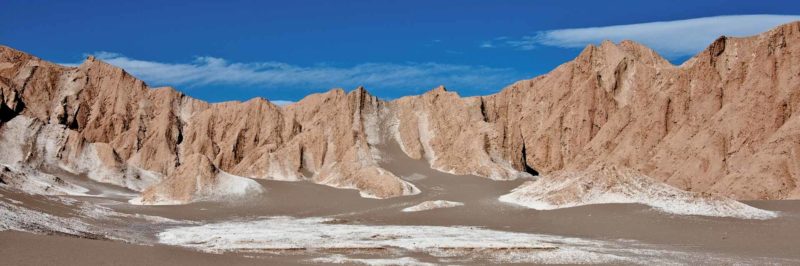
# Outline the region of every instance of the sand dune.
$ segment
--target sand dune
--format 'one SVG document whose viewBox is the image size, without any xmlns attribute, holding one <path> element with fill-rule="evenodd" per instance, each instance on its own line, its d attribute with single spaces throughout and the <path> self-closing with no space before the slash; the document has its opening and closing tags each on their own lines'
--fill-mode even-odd
<svg viewBox="0 0 800 266">
<path fill-rule="evenodd" d="M 515 189 L 510 193 L 499 197 L 500 201 L 516 204 L 539 210 L 550 210 L 594 204 L 623 203 L 635 203 L 647 205 L 661 211 L 673 214 L 684 215 L 695 215 L 739 218 L 744 219 L 768 219 L 777 217 L 778 213 L 758 209 L 728 198 L 684 191 L 660 182 L 629 169 L 623 169 L 611 166 L 596 166 L 584 171 L 572 172 L 568 171 L 544 176 L 535 181 L 530 181 Z"/>
</svg>

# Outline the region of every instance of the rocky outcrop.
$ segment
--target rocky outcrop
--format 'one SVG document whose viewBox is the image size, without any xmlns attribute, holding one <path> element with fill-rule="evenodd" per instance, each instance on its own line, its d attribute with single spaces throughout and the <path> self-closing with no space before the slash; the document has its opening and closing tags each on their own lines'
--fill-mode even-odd
<svg viewBox="0 0 800 266">
<path fill-rule="evenodd" d="M 598 47 L 589 46 L 573 61 L 562 65 L 550 73 L 532 80 L 521 81 L 495 95 L 485 97 L 491 121 L 495 121 L 496 130 L 503 132 L 503 142 L 498 142 L 506 157 L 512 160 L 521 145 L 527 148 L 525 162 L 544 174 L 559 170 L 581 170 L 598 163 L 630 167 L 656 179 L 685 190 L 723 195 L 741 199 L 779 199 L 796 198 L 799 192 L 800 166 L 797 159 L 800 152 L 800 137 L 798 111 L 800 104 L 800 45 L 792 45 L 800 40 L 800 23 L 794 22 L 754 37 L 740 38 L 720 38 L 706 50 L 680 66 L 672 66 L 645 47 L 628 41 L 615 45 L 607 41 Z"/>
<path fill-rule="evenodd" d="M 398 107 L 399 127 L 398 139 L 406 153 L 413 158 L 427 158 L 435 169 L 461 174 L 473 174 L 499 179 L 564 170 L 579 171 L 597 164 L 609 164 L 632 168 L 656 179 L 685 190 L 723 195 L 739 199 L 787 199 L 800 197 L 800 166 L 797 159 L 800 153 L 800 137 L 798 111 L 800 107 L 800 45 L 793 45 L 800 37 L 800 23 L 794 22 L 753 37 L 740 38 L 722 37 L 681 66 L 674 66 L 650 49 L 634 42 L 626 41 L 616 44 L 607 41 L 597 46 L 589 45 L 576 58 L 537 78 L 517 82 L 494 95 L 464 98 L 440 88 L 419 96 L 405 97 L 389 103 Z"/>
<path fill-rule="evenodd" d="M 433 168 L 456 174 L 470 174 L 501 180 L 565 171 L 579 172 L 601 164 L 628 168 L 683 190 L 748 199 L 800 199 L 800 122 L 797 113 L 800 108 L 800 23 L 791 23 L 754 37 L 740 38 L 723 37 L 681 66 L 673 66 L 650 49 L 629 41 L 588 46 L 574 59 L 539 77 L 517 82 L 494 95 L 464 98 L 441 87 L 421 95 L 383 102 L 360 87 L 348 93 L 341 89 L 312 95 L 296 103 L 280 107 L 262 99 L 211 104 L 187 97 L 171 88 L 152 89 L 123 70 L 90 57 L 78 67 L 62 67 L 6 47 L 0 47 L 0 130 L 5 144 L 16 150 L 4 155 L 4 165 L 32 165 L 33 169 L 55 167 L 142 192 L 158 184 L 158 191 L 185 183 L 184 165 L 198 163 L 195 157 L 205 158 L 214 169 L 234 176 L 288 180 L 307 180 L 336 187 L 358 189 L 364 197 L 384 198 L 419 193 L 418 188 L 379 166 L 381 145 L 396 141 L 409 157 L 428 161 Z M 181 202 L 192 201 L 191 193 L 159 191 L 165 201 L 170 196 Z M 202 187 L 215 182 L 198 182 Z"/>
<path fill-rule="evenodd" d="M 523 165 L 518 161 L 516 165 L 512 164 L 513 156 L 504 156 L 499 151 L 500 145 L 490 142 L 499 138 L 502 132 L 495 130 L 492 123 L 485 119 L 485 106 L 481 97 L 461 98 L 456 93 L 448 91 L 441 86 L 420 96 L 403 97 L 388 104 L 394 112 L 396 124 L 394 129 L 395 139 L 408 156 L 415 159 L 425 158 L 434 169 L 460 175 L 470 174 L 500 180 L 506 180 L 529 176 L 524 170 Z"/>
<path fill-rule="evenodd" d="M 214 201 L 243 199 L 263 192 L 260 185 L 252 179 L 231 175 L 219 170 L 205 155 L 193 154 L 186 157 L 184 162 L 169 176 L 161 182 L 144 190 L 141 196 L 130 201 L 134 204 L 182 204 L 204 200 Z"/>
<path fill-rule="evenodd" d="M 176 187 L 174 192 L 167 192 L 170 186 L 184 184 L 187 174 L 178 170 L 199 162 L 195 157 L 207 158 L 217 170 L 237 176 L 286 180 L 307 180 L 336 187 L 358 189 L 364 197 L 383 198 L 419 193 L 417 188 L 378 166 L 374 146 L 384 141 L 386 134 L 382 123 L 387 115 L 385 103 L 370 95 L 362 87 L 347 94 L 341 89 L 311 96 L 292 106 L 281 108 L 263 99 L 255 99 L 245 102 L 207 103 L 187 97 L 171 88 L 150 88 L 121 69 L 90 57 L 80 66 L 70 68 L 55 65 L 7 47 L 0 47 L 0 72 L 3 100 L 3 115 L 0 124 L 4 145 L 13 151 L 3 156 L 2 162 L 11 165 L 31 165 L 37 169 L 53 168 L 86 175 L 95 180 L 122 186 L 138 191 L 157 187 L 158 193 L 148 190 L 140 203 L 175 202 L 181 203 L 194 201 L 193 194 L 202 199 L 215 182 L 196 182 L 201 189 L 188 192 Z"/>
</svg>

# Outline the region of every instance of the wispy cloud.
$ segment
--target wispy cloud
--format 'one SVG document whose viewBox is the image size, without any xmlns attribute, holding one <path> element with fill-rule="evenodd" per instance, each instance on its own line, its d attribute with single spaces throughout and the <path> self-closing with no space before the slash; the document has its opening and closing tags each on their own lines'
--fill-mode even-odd
<svg viewBox="0 0 800 266">
<path fill-rule="evenodd" d="M 800 20 L 800 16 L 792 15 L 731 15 L 668 21 L 598 27 L 559 29 L 538 32 L 534 35 L 503 41 L 502 45 L 523 50 L 531 50 L 538 46 L 549 46 L 569 48 L 578 48 L 608 40 L 618 42 L 624 40 L 633 40 L 648 46 L 667 57 L 677 57 L 695 54 L 703 49 L 719 36 L 747 36 L 757 34 L 779 25 L 793 21 Z"/>
<path fill-rule="evenodd" d="M 95 57 L 111 64 L 122 68 L 151 85 L 158 86 L 169 86 L 199 87 L 213 85 L 233 86 L 239 88 L 278 89 L 300 89 L 317 90 L 337 87 L 350 88 L 364 86 L 371 90 L 395 90 L 393 94 L 413 93 L 443 85 L 460 90 L 478 90 L 487 89 L 496 90 L 520 78 L 513 69 L 491 67 L 434 63 L 367 63 L 350 66 L 338 66 L 324 65 L 302 66 L 278 62 L 230 62 L 222 58 L 206 56 L 197 57 L 193 60 L 181 63 L 170 63 L 135 59 L 113 52 L 95 52 Z"/>
<path fill-rule="evenodd" d="M 271 100 L 272 103 L 276 105 L 281 106 L 289 105 L 295 103 L 294 101 L 278 100 Z"/>
<path fill-rule="evenodd" d="M 502 37 L 497 37 L 487 41 L 482 42 L 480 45 L 481 48 L 496 48 L 498 43 L 505 41 L 507 41 L 509 38 L 506 36 L 500 36 Z"/>
</svg>

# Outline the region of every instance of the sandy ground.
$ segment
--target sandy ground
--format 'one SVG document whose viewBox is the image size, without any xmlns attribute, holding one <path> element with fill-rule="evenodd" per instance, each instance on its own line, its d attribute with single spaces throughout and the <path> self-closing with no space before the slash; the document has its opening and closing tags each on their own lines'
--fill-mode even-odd
<svg viewBox="0 0 800 266">
<path fill-rule="evenodd" d="M 0 236 L 0 264 L 5 265 L 263 265 L 267 264 L 284 265 L 293 265 L 294 261 L 271 258 L 248 258 L 232 254 L 213 254 L 203 253 L 182 248 L 161 245 L 149 246 L 129 244 L 116 241 L 93 240 L 64 236 L 51 236 L 12 231 L 1 231 Z"/>
<path fill-rule="evenodd" d="M 111 208 L 122 213 L 151 215 L 207 223 L 238 220 L 249 220 L 272 216 L 311 217 L 331 217 L 359 224 L 378 225 L 398 225 L 475 226 L 495 230 L 553 235 L 610 241 L 631 240 L 669 250 L 715 254 L 717 256 L 736 256 L 768 262 L 777 259 L 800 262 L 800 201 L 759 201 L 746 203 L 759 208 L 781 212 L 779 218 L 767 220 L 746 220 L 726 218 L 669 215 L 637 204 L 612 204 L 587 206 L 547 211 L 538 211 L 500 202 L 496 199 L 521 184 L 524 180 L 498 182 L 474 176 L 455 176 L 430 169 L 425 161 L 411 159 L 403 155 L 395 144 L 381 148 L 386 159 L 382 166 L 417 185 L 423 192 L 417 195 L 382 200 L 361 198 L 356 190 L 342 190 L 306 182 L 290 182 L 259 180 L 267 192 L 246 202 L 211 203 L 207 202 L 178 206 L 144 206 L 130 205 L 118 198 L 75 197 Z M 140 246 L 109 241 L 91 240 L 59 236 L 45 236 L 3 231 L 0 235 L 0 257 L 15 264 L 111 264 L 187 264 L 200 265 L 225 263 L 235 265 L 278 261 L 282 264 L 307 260 L 309 256 L 295 254 L 290 256 L 257 255 L 255 260 L 239 254 L 211 255 L 180 248 L 163 246 Z M 73 210 L 33 197 L 4 192 L 7 196 L 26 201 L 33 207 L 63 216 L 75 215 Z M 401 212 L 402 209 L 430 200 L 445 200 L 465 203 L 460 207 L 418 212 Z M 148 227 L 139 223 L 108 225 L 122 231 L 142 232 L 143 238 L 155 241 L 155 233 L 170 226 Z M 425 262 L 431 259 L 420 253 L 415 257 Z"/>
</svg>

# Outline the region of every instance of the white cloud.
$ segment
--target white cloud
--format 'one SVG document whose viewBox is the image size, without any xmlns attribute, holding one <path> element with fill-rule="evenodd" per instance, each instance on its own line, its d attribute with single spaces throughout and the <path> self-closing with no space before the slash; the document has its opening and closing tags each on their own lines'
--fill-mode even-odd
<svg viewBox="0 0 800 266">
<path fill-rule="evenodd" d="M 524 50 L 529 50 L 541 45 L 570 48 L 579 48 L 591 44 L 596 44 L 606 40 L 617 42 L 624 40 L 633 40 L 648 46 L 666 57 L 676 57 L 692 55 L 702 50 L 721 35 L 741 37 L 757 34 L 784 23 L 800 20 L 800 16 L 790 15 L 731 15 L 658 22 L 583 28 L 558 29 L 539 32 L 535 35 L 506 41 L 505 45 Z"/>
<path fill-rule="evenodd" d="M 500 42 L 509 39 L 509 37 L 505 36 L 500 36 L 502 37 L 498 37 L 491 40 L 482 42 L 480 45 L 481 48 L 496 48 L 498 45 L 495 43 Z"/>
<path fill-rule="evenodd" d="M 295 103 L 294 101 L 278 100 L 270 100 L 270 102 L 276 105 L 281 106 L 289 105 Z"/>
<path fill-rule="evenodd" d="M 366 63 L 345 67 L 325 65 L 301 66 L 278 62 L 254 62 L 250 63 L 230 62 L 225 59 L 207 56 L 197 57 L 192 61 L 180 63 L 169 63 L 136 59 L 112 52 L 96 52 L 94 57 L 122 68 L 153 86 L 173 86 L 196 87 L 215 85 L 269 89 L 295 89 L 299 88 L 311 90 L 327 89 L 337 87 L 350 88 L 364 86 L 371 90 L 404 90 L 410 93 L 434 88 L 439 85 L 445 85 L 458 90 L 499 89 L 519 78 L 512 69 L 478 66 L 430 63 Z"/>
</svg>

